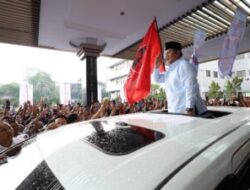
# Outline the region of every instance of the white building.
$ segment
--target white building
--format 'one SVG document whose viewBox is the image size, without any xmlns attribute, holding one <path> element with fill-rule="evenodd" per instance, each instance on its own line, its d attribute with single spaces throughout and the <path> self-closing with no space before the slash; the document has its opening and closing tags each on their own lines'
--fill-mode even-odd
<svg viewBox="0 0 250 190">
<path fill-rule="evenodd" d="M 216 82 L 220 85 L 221 89 L 222 90 L 223 90 L 225 85 L 226 85 L 227 80 L 230 80 L 230 78 L 227 78 L 219 76 L 218 67 L 218 60 L 214 60 L 209 62 L 203 63 L 199 65 L 198 76 L 198 81 L 200 85 L 200 89 L 202 94 L 203 94 L 209 90 L 209 87 L 212 81 Z M 236 76 L 244 78 L 241 87 L 241 91 L 244 92 L 250 92 L 250 51 L 249 53 L 241 54 L 237 56 L 232 70 L 232 77 Z"/>
<path fill-rule="evenodd" d="M 125 82 L 130 69 L 131 65 L 133 61 L 129 60 L 121 60 L 109 66 L 107 75 L 109 76 L 107 82 L 107 86 L 106 91 L 111 94 L 111 98 L 113 99 L 119 96 L 124 100 L 123 86 Z M 210 61 L 199 65 L 198 76 L 198 81 L 200 86 L 201 94 L 204 96 L 209 89 L 209 87 L 212 81 L 217 82 L 220 86 L 222 91 L 226 83 L 229 78 L 221 77 L 219 76 L 218 67 L 218 60 L 213 60 L 215 61 Z M 241 87 L 243 92 L 250 92 L 250 51 L 249 53 L 241 54 L 237 56 L 233 68 L 233 77 L 236 76 L 242 77 L 244 79 Z"/>
<path fill-rule="evenodd" d="M 106 91 L 110 93 L 111 97 L 111 99 L 115 99 L 116 97 L 120 97 L 123 101 L 124 99 L 123 87 L 130 69 L 131 65 L 133 61 L 129 60 L 121 60 L 113 64 L 108 67 L 108 77 L 109 75 L 106 85 Z"/>
</svg>

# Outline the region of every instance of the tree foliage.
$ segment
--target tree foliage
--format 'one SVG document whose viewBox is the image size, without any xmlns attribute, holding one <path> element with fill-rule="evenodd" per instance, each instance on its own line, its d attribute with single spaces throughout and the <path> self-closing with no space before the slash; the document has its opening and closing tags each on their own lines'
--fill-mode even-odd
<svg viewBox="0 0 250 190">
<path fill-rule="evenodd" d="M 209 87 L 208 96 L 209 98 L 213 98 L 222 97 L 222 92 L 220 90 L 221 88 L 217 82 L 213 81 L 212 81 Z"/>
<path fill-rule="evenodd" d="M 235 92 L 235 93 L 240 90 L 241 90 L 241 85 L 243 81 L 243 78 L 241 78 L 236 76 L 236 77 L 233 78 L 232 81 L 233 88 Z"/>
<path fill-rule="evenodd" d="M 238 76 L 234 77 L 231 81 L 229 79 L 226 83 L 225 88 L 225 93 L 227 97 L 234 96 L 236 96 L 238 91 L 241 90 L 241 85 L 243 81 L 243 78 L 237 77 Z"/>
<path fill-rule="evenodd" d="M 162 88 L 161 87 L 159 84 L 151 84 L 150 96 L 147 98 L 151 99 L 153 98 L 158 99 L 162 101 L 166 100 L 166 97 L 165 90 Z"/>
<path fill-rule="evenodd" d="M 82 103 L 82 94 L 83 96 L 82 88 L 81 84 L 71 84 L 71 96 L 72 102 L 78 102 Z"/>
<path fill-rule="evenodd" d="M 28 77 L 28 82 L 33 85 L 33 93 L 34 103 L 38 103 L 42 97 L 44 97 L 47 103 L 50 104 L 59 102 L 59 88 L 57 87 L 56 86 L 54 81 L 52 80 L 50 75 L 44 72 L 40 71 L 33 76 L 29 78 Z"/>
<path fill-rule="evenodd" d="M 19 102 L 19 84 L 15 83 L 8 83 L 10 84 L 5 84 L 0 86 L 0 104 L 3 105 L 4 105 L 6 100 L 9 99 L 11 101 L 11 105 L 18 106 Z"/>
<path fill-rule="evenodd" d="M 225 95 L 228 97 L 232 96 L 234 94 L 233 85 L 231 81 L 229 79 L 226 83 L 225 88 Z"/>
</svg>

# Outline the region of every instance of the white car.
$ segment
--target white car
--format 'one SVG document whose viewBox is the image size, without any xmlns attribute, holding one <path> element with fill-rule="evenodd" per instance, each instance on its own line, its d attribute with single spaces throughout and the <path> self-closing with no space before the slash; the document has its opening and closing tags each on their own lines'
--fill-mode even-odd
<svg viewBox="0 0 250 190">
<path fill-rule="evenodd" d="M 242 189 L 246 190 L 250 188 L 250 109 L 246 108 L 226 107 L 210 107 L 208 115 L 201 117 L 195 117 L 178 114 L 170 114 L 160 111 L 124 115 L 83 122 L 65 126 L 58 129 L 41 134 L 23 144 L 21 152 L 16 156 L 7 158 L 7 163 L 0 165 L 0 188 L 4 190 L 13 189 L 21 190 L 34 189 L 64 189 L 81 190 L 85 189 L 98 190 L 148 190 L 156 189 L 179 190 L 207 190 L 214 189 L 219 190 Z"/>
</svg>

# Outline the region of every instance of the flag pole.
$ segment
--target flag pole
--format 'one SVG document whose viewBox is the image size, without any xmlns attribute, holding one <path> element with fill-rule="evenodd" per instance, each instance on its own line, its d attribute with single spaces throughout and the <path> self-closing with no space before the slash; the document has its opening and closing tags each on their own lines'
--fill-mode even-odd
<svg viewBox="0 0 250 190">
<path fill-rule="evenodd" d="M 156 25 L 158 37 L 160 46 L 162 61 L 162 62 L 164 70 L 165 72 L 165 68 L 164 59 L 162 47 L 159 34 L 159 32 L 157 20 L 155 15 L 154 18 Z"/>
</svg>

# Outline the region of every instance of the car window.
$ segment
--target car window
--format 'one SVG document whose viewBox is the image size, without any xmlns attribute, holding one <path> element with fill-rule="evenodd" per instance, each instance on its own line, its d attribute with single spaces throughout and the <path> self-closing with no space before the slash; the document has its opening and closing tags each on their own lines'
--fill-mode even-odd
<svg viewBox="0 0 250 190">
<path fill-rule="evenodd" d="M 60 183 L 52 172 L 49 167 L 45 161 L 42 161 L 22 182 L 17 188 L 16 190 L 26 190 L 41 189 L 52 190 L 64 190 L 64 188 Z"/>
<path fill-rule="evenodd" d="M 193 117 L 198 117 L 206 119 L 214 119 L 225 116 L 232 114 L 231 112 L 221 111 L 211 110 L 206 111 L 204 114 L 197 116 L 190 116 Z M 166 110 L 161 110 L 159 111 L 152 111 L 151 113 L 159 114 L 163 114 L 178 115 L 183 115 L 187 116 L 187 115 L 180 113 L 168 113 L 168 111 Z"/>
<path fill-rule="evenodd" d="M 236 173 L 240 168 L 242 164 L 246 161 L 248 157 L 246 156 L 250 154 L 250 140 L 247 140 L 246 142 L 242 144 L 234 154 L 232 158 L 232 168 L 234 173 Z"/>
<path fill-rule="evenodd" d="M 240 185 L 245 189 L 243 190 L 247 189 L 248 190 L 250 189 L 250 158 L 249 158 L 245 165 L 244 165 L 238 173 L 237 176 L 239 180 Z"/>
<path fill-rule="evenodd" d="M 250 158 L 247 162 L 240 170 L 237 174 L 234 174 L 226 176 L 221 182 L 215 189 L 216 190 L 249 190 L 250 188 Z"/>
<path fill-rule="evenodd" d="M 240 187 L 240 185 L 239 185 L 237 177 L 234 175 L 230 175 L 228 176 L 222 180 L 222 182 L 214 189 L 217 190 L 241 190 Z"/>
</svg>

